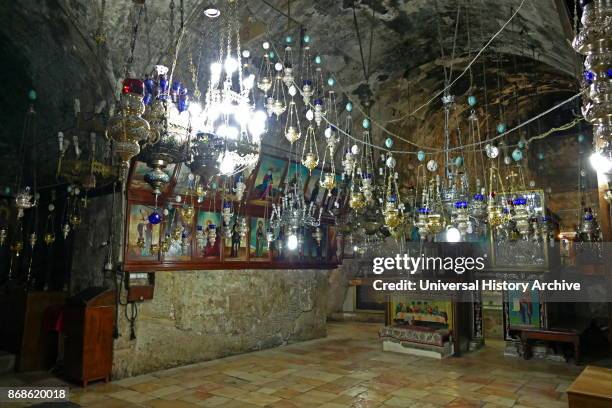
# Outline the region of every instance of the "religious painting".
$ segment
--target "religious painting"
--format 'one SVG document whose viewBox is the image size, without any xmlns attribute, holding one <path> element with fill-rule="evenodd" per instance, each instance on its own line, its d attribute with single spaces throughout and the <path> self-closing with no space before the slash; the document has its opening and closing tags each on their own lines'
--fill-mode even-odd
<svg viewBox="0 0 612 408">
<path fill-rule="evenodd" d="M 166 251 L 163 255 L 165 261 L 187 261 L 191 260 L 191 254 L 193 226 L 192 228 L 193 219 L 186 218 L 180 208 L 169 208 L 169 212 L 164 223 L 164 243 Z"/>
<path fill-rule="evenodd" d="M 201 258 L 209 260 L 219 260 L 222 238 L 221 234 L 222 226 L 221 215 L 218 213 L 206 211 L 199 211 L 196 223 L 196 250 L 195 255 L 197 258 Z"/>
<path fill-rule="evenodd" d="M 309 177 L 309 173 L 307 168 L 300 163 L 290 162 L 288 167 L 287 174 L 285 178 L 287 184 L 290 189 L 297 184 L 298 179 L 301 179 L 301 183 L 303 190 L 308 182 Z"/>
<path fill-rule="evenodd" d="M 131 205 L 129 213 L 127 245 L 127 250 L 126 259 L 129 261 L 157 261 L 159 253 L 160 233 L 160 224 L 154 225 L 149 222 L 148 217 L 154 210 L 153 206 L 141 205 Z"/>
<path fill-rule="evenodd" d="M 151 170 L 144 162 L 137 161 L 134 165 L 132 170 L 130 184 L 129 188 L 132 189 L 144 190 L 148 190 L 152 191 L 151 187 L 144 179 L 146 173 Z M 170 164 L 163 170 L 169 177 L 170 180 L 174 173 L 175 168 L 175 164 Z M 162 189 L 162 193 L 166 192 L 168 187 L 167 183 Z"/>
<path fill-rule="evenodd" d="M 453 326 L 453 304 L 451 300 L 427 299 L 398 294 L 392 294 L 389 303 L 389 323 L 396 325 L 408 325 L 425 327 L 436 330 L 444 329 L 448 330 L 452 330 Z"/>
<path fill-rule="evenodd" d="M 314 202 L 318 205 L 321 205 L 326 192 L 325 188 L 321 187 L 319 182 L 320 182 L 321 173 L 319 169 L 314 169 L 308 181 L 305 192 L 305 198 L 307 203 Z"/>
<path fill-rule="evenodd" d="M 247 261 L 247 243 L 249 235 L 248 230 L 248 219 L 245 217 L 233 217 L 230 222 L 229 227 L 229 234 L 224 235 L 224 249 L 223 256 L 225 261 Z"/>
<path fill-rule="evenodd" d="M 262 156 L 250 195 L 250 199 L 262 201 L 271 198 L 276 198 L 281 191 L 283 179 L 287 165 L 287 161 L 281 159 L 268 156 Z"/>
<path fill-rule="evenodd" d="M 250 217 L 250 241 L 249 247 L 250 251 L 249 260 L 269 260 L 269 250 L 266 236 L 267 226 L 267 220 L 263 218 Z"/>
<path fill-rule="evenodd" d="M 506 291 L 504 294 L 506 298 L 504 304 L 506 321 L 509 329 L 538 328 L 542 328 L 542 318 L 543 306 L 541 302 L 539 290 L 532 290 L 528 287 L 527 291 L 518 290 Z"/>
</svg>

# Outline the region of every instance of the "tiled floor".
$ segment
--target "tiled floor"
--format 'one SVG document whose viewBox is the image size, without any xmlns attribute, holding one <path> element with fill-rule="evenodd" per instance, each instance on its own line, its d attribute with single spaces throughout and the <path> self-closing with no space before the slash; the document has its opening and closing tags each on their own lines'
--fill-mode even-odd
<svg viewBox="0 0 612 408">
<path fill-rule="evenodd" d="M 565 390 L 581 370 L 569 364 L 507 358 L 502 355 L 501 343 L 489 345 L 483 349 L 460 358 L 449 358 L 442 361 L 386 352 L 382 352 L 377 337 L 378 324 L 329 324 L 327 338 L 158 372 L 104 384 L 94 384 L 85 389 L 78 388 L 72 389 L 72 400 L 82 406 L 108 408 L 152 407 L 158 408 L 217 407 L 229 408 L 270 407 L 280 408 L 301 407 L 338 408 L 345 407 L 450 407 L 530 407 L 534 408 L 567 407 Z"/>
</svg>

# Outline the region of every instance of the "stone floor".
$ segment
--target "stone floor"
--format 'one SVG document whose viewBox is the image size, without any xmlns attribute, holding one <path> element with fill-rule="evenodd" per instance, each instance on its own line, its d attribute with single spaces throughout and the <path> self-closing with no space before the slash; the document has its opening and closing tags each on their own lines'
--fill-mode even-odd
<svg viewBox="0 0 612 408">
<path fill-rule="evenodd" d="M 71 400 L 81 406 L 107 408 L 153 407 L 158 408 L 217 407 L 229 408 L 270 407 L 280 408 L 301 407 L 335 408 L 348 407 L 408 407 L 412 408 L 461 407 L 530 407 L 534 408 L 567 407 L 566 389 L 582 368 L 562 363 L 504 358 L 501 343 L 490 342 L 485 348 L 460 358 L 450 358 L 440 361 L 426 358 L 383 352 L 377 338 L 378 324 L 336 323 L 328 325 L 328 338 L 166 370 L 113 382 L 92 384 L 85 389 L 76 387 L 71 390 Z M 6 386 L 6 380 L 0 379 L 0 386 Z"/>
</svg>

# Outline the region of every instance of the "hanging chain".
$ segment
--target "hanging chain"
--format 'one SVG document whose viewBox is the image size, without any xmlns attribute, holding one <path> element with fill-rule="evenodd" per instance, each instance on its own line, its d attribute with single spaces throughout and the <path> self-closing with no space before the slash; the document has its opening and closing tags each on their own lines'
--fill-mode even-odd
<svg viewBox="0 0 612 408">
<path fill-rule="evenodd" d="M 171 35 L 173 35 L 175 30 L 174 25 L 174 14 L 175 4 L 174 0 L 171 0 L 169 5 L 170 13 L 170 18 L 169 31 Z"/>
<path fill-rule="evenodd" d="M 134 55 L 137 37 L 138 35 L 139 26 L 142 14 L 144 9 L 144 5 L 140 5 L 136 19 L 132 28 L 132 36 L 130 46 L 130 51 L 129 56 L 126 62 L 125 69 L 125 76 L 128 77 L 128 72 L 131 67 L 134 60 Z"/>
<path fill-rule="evenodd" d="M 101 5 L 99 18 L 97 30 L 94 38 L 95 42 L 99 45 L 103 44 L 106 40 L 106 38 L 104 34 L 104 21 L 106 5 L 106 0 L 101 0 Z"/>
</svg>

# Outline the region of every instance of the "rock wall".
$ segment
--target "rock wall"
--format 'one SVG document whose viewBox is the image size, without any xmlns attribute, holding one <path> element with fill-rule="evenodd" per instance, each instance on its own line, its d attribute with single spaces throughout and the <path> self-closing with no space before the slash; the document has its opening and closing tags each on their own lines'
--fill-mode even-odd
<svg viewBox="0 0 612 408">
<path fill-rule="evenodd" d="M 224 271 L 188 271 L 156 273 L 154 300 L 139 304 L 135 330 L 136 339 L 130 340 L 130 328 L 123 312 L 125 307 L 121 306 L 120 337 L 115 342 L 113 378 L 119 378 L 244 352 L 278 346 L 289 343 L 326 336 L 326 310 L 328 291 L 328 272 L 320 270 L 230 270 Z M 128 314 L 132 311 L 128 305 Z"/>
<path fill-rule="evenodd" d="M 131 305 L 119 307 L 119 336 L 114 345 L 113 378 L 117 379 L 161 369 L 326 336 L 326 315 L 341 307 L 347 284 L 343 267 L 332 271 L 318 270 L 215 270 L 160 272 L 155 273 L 155 292 L 153 300 L 138 303 L 135 324 L 135 339 L 130 339 L 130 325 L 126 317 L 134 312 Z M 70 287 L 72 294 L 90 286 L 104 286 L 114 289 L 113 274 L 102 270 L 107 252 L 108 231 L 112 202 L 109 195 L 90 199 L 81 227 L 76 232 Z"/>
</svg>

